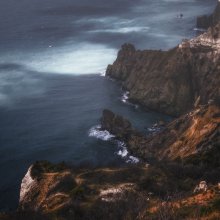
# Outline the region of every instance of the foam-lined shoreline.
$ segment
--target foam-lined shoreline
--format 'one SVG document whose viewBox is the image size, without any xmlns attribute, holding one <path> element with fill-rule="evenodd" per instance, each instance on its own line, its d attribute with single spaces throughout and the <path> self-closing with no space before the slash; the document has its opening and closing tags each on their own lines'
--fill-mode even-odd
<svg viewBox="0 0 220 220">
<path fill-rule="evenodd" d="M 106 130 L 101 130 L 101 125 L 97 125 L 95 126 L 94 126 L 90 129 L 88 134 L 90 138 L 91 137 L 96 137 L 94 138 L 100 139 L 104 141 L 107 141 L 115 137 L 114 135 L 110 134 L 111 133 Z"/>
<path fill-rule="evenodd" d="M 101 130 L 101 125 L 98 125 L 94 126 L 89 130 L 88 135 L 89 137 L 93 137 L 99 139 L 103 141 L 111 141 L 111 139 L 113 143 L 117 145 L 118 149 L 116 153 L 115 151 L 115 154 L 122 158 L 127 163 L 131 163 L 135 164 L 140 162 L 140 159 L 134 156 L 129 154 L 128 150 L 125 143 L 116 139 L 115 140 L 115 135 L 113 135 L 109 132 L 106 130 Z"/>
<path fill-rule="evenodd" d="M 135 109 L 139 108 L 139 105 L 132 103 L 129 101 L 129 96 L 130 92 L 129 91 L 125 91 L 122 95 L 121 100 L 124 104 L 130 105 L 134 107 Z"/>
<path fill-rule="evenodd" d="M 122 158 L 125 159 L 126 163 L 131 163 L 135 164 L 140 162 L 140 159 L 134 156 L 130 155 L 127 148 L 125 143 L 121 141 L 117 141 L 117 145 L 119 149 L 119 150 L 116 154 Z"/>
</svg>

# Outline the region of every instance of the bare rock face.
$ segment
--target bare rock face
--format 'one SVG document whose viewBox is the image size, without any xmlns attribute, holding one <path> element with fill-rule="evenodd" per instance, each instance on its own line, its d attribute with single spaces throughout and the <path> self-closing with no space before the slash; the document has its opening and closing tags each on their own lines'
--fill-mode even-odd
<svg viewBox="0 0 220 220">
<path fill-rule="evenodd" d="M 161 131 L 148 137 L 131 128 L 130 122 L 120 116 L 117 116 L 112 112 L 104 110 L 102 120 L 103 128 L 113 133 L 119 139 L 125 141 L 128 148 L 131 153 L 141 158 L 146 159 L 155 158 L 158 160 L 174 160 L 178 158 L 184 159 L 189 157 L 211 149 L 216 146 L 220 146 L 220 107 L 210 103 L 209 105 L 199 106 L 190 112 L 178 118 L 170 123 Z M 115 123 L 115 118 L 121 118 L 120 123 Z"/>
<path fill-rule="evenodd" d="M 122 86 L 130 92 L 130 99 L 151 109 L 174 115 L 180 114 L 191 107 L 193 100 L 192 102 L 190 94 L 191 92 L 191 87 L 188 82 L 190 81 L 190 76 L 187 70 L 187 63 L 182 61 L 185 59 L 177 48 L 167 52 L 161 51 L 136 51 L 128 55 L 130 62 L 126 59 L 122 61 L 121 57 L 126 57 L 127 50 L 124 50 L 125 46 L 124 45 L 119 53 L 120 55 L 114 63 L 113 65 L 108 66 L 106 75 L 114 78 L 122 80 Z"/>
<path fill-rule="evenodd" d="M 0 215 L 0 219 L 19 219 L 26 220 L 34 219 L 38 220 L 77 219 L 93 219 L 91 220 L 104 219 L 108 220 L 117 219 L 125 219 L 117 215 L 125 216 L 130 209 L 130 206 L 126 208 L 121 204 L 133 204 L 137 205 L 134 199 L 140 195 L 140 192 L 137 187 L 137 183 L 141 181 L 141 177 L 146 175 L 148 169 L 141 167 L 112 167 L 93 168 L 89 167 L 85 168 L 72 168 L 58 164 L 56 165 L 45 161 L 43 162 L 37 162 L 29 168 L 22 182 L 20 197 L 19 210 L 10 217 L 4 218 Z M 134 217 L 128 219 L 135 219 L 139 212 L 139 206 L 138 208 L 138 212 L 134 212 Z M 106 207 L 112 207 L 113 204 L 113 208 L 110 212 Z M 122 207 L 124 208 L 118 211 L 118 207 Z M 144 200 L 142 204 L 146 204 L 146 200 Z M 114 213 L 110 215 L 111 211 Z"/>
<path fill-rule="evenodd" d="M 206 29 L 217 24 L 220 20 L 220 2 L 218 2 L 217 6 L 213 14 L 211 15 L 203 15 L 198 17 L 197 20 L 197 27 L 200 28 Z"/>
<path fill-rule="evenodd" d="M 68 190 L 72 189 L 76 184 L 71 173 L 67 169 L 63 169 L 60 165 L 53 165 L 48 162 L 37 162 L 29 168 L 28 171 L 22 181 L 21 186 L 19 204 L 19 211 L 31 211 L 43 213 L 48 213 L 56 211 L 61 210 L 67 207 L 71 204 L 71 199 L 68 193 L 67 194 Z"/>
<path fill-rule="evenodd" d="M 106 109 L 104 111 L 103 109 L 103 114 L 101 120 L 101 129 L 103 130 L 107 130 L 118 138 L 124 140 L 126 140 L 128 137 L 133 131 L 133 129 L 131 123 L 126 119 L 121 116 L 115 114 L 111 111 Z"/>
<path fill-rule="evenodd" d="M 197 25 L 195 25 L 199 28 L 206 29 L 212 25 L 213 19 L 212 21 L 212 16 L 204 15 L 200 16 L 197 18 Z"/>
<path fill-rule="evenodd" d="M 107 130 L 112 134 L 116 137 L 115 138 L 121 141 L 125 142 L 131 153 L 137 155 L 141 157 L 143 157 L 143 149 L 146 154 L 147 151 L 147 157 L 151 157 L 151 153 L 147 149 L 145 144 L 147 141 L 146 137 L 138 131 L 134 129 L 129 121 L 123 117 L 119 115 L 114 114 L 112 111 L 108 110 L 104 110 L 103 113 L 101 120 L 101 129 L 103 130 Z"/>
<path fill-rule="evenodd" d="M 31 191 L 36 188 L 37 183 L 38 182 L 34 180 L 36 179 L 33 179 L 31 175 L 31 171 L 33 166 L 31 166 L 28 170 L 26 174 L 22 180 L 21 186 L 20 193 L 19 203 L 22 204 L 26 203 L 31 201 L 28 195 L 30 191 Z"/>
<path fill-rule="evenodd" d="M 206 192 L 208 190 L 208 186 L 206 181 L 202 181 L 195 187 L 194 192 L 195 193 L 202 192 Z"/>
<path fill-rule="evenodd" d="M 170 115 L 177 116 L 183 114 L 192 109 L 196 101 L 200 96 L 200 104 L 207 104 L 210 99 L 219 102 L 220 94 L 220 36 L 220 22 L 214 26 L 210 28 L 207 32 L 196 38 L 191 40 L 185 40 L 175 48 L 168 51 L 160 51 L 148 50 L 140 51 L 135 49 L 133 45 L 129 44 L 124 44 L 119 52 L 116 60 L 113 64 L 108 66 L 106 73 L 107 76 L 120 80 L 124 88 L 130 92 L 129 95 L 130 100 L 138 103 L 150 109 L 162 112 Z"/>
<path fill-rule="evenodd" d="M 180 117 L 169 124 L 165 130 L 151 138 L 146 145 L 148 147 L 153 151 L 155 156 L 160 159 L 166 159 L 173 160 L 179 158 L 187 158 L 193 155 L 197 155 L 201 152 L 204 152 L 220 145 L 220 107 L 215 105 L 207 105 L 205 106 L 200 106 L 187 114 Z"/>
</svg>

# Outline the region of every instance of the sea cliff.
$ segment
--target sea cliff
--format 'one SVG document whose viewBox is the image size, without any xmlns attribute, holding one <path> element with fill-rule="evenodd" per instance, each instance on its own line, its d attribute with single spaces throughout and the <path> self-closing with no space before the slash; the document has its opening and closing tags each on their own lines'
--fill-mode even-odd
<svg viewBox="0 0 220 220">
<path fill-rule="evenodd" d="M 131 101 L 136 102 L 147 108 L 179 117 L 166 125 L 160 123 L 163 127 L 156 132 L 146 135 L 136 130 L 129 121 L 122 116 L 117 115 L 109 110 L 104 110 L 101 119 L 101 129 L 106 130 L 114 134 L 115 138 L 125 143 L 131 153 L 141 158 L 141 162 L 136 165 L 129 165 L 122 167 L 89 168 L 85 167 L 70 167 L 63 163 L 55 165 L 45 161 L 37 162 L 31 165 L 23 179 L 21 185 L 19 208 L 16 212 L 0 214 L 1 220 L 23 219 L 65 220 L 72 219 L 99 220 L 103 219 L 138 220 L 190 219 L 194 220 L 199 219 L 209 220 L 220 219 L 220 182 L 219 178 L 220 172 L 220 71 L 220 2 L 213 15 L 209 17 L 209 29 L 201 35 L 191 40 L 185 40 L 176 47 L 168 51 L 138 50 L 131 44 L 124 44 L 118 54 L 116 61 L 107 68 L 106 75 L 121 81 L 123 88 L 129 91 Z"/>
<path fill-rule="evenodd" d="M 200 28 L 206 29 L 208 28 L 216 25 L 220 19 L 220 5 L 218 2 L 218 4 L 214 11 L 211 15 L 203 15 L 198 17 L 197 20 L 197 27 Z"/>
<path fill-rule="evenodd" d="M 220 40 L 219 36 L 220 20 L 216 20 L 217 24 L 209 28 L 207 32 L 191 40 L 185 40 L 176 47 L 168 51 L 155 50 L 143 50 L 145 51 L 136 50 L 134 46 L 130 44 L 124 44 L 119 52 L 116 61 L 107 67 L 106 76 L 120 80 L 124 89 L 130 92 L 130 100 L 138 103 L 147 108 L 175 116 L 183 114 L 192 109 L 195 103 L 206 104 L 211 100 L 219 102 L 220 92 L 220 79 L 219 75 L 220 63 Z M 217 7 L 219 9 L 220 2 Z"/>
</svg>

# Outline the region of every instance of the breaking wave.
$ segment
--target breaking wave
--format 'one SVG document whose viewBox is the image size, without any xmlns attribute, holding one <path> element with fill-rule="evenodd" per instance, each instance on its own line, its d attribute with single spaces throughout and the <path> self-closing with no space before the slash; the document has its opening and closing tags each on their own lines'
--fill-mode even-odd
<svg viewBox="0 0 220 220">
<path fill-rule="evenodd" d="M 89 131 L 89 137 L 96 137 L 94 138 L 100 139 L 104 141 L 107 141 L 115 137 L 114 135 L 110 134 L 111 133 L 106 130 L 102 131 L 104 130 L 100 130 L 101 128 L 101 126 L 99 125 L 95 125 L 97 126 L 93 126 Z"/>
<path fill-rule="evenodd" d="M 140 159 L 131 155 L 129 155 L 129 153 L 125 143 L 122 141 L 116 140 L 112 138 L 115 138 L 115 135 L 113 135 L 109 132 L 106 130 L 101 130 L 101 125 L 96 125 L 91 128 L 88 133 L 89 137 L 94 137 L 101 140 L 106 141 L 107 141 L 113 140 L 113 143 L 115 143 L 118 147 L 118 151 L 114 153 L 124 159 L 126 163 L 131 163 L 135 164 L 140 162 Z"/>
<path fill-rule="evenodd" d="M 131 155 L 130 156 L 125 143 L 121 141 L 117 141 L 117 145 L 119 149 L 116 153 L 116 154 L 126 160 L 124 161 L 127 163 L 131 163 L 135 164 L 140 162 L 140 159 Z"/>
<path fill-rule="evenodd" d="M 121 101 L 126 104 L 130 105 L 136 108 L 136 110 L 139 106 L 136 104 L 132 104 L 134 103 L 129 102 L 129 96 L 130 92 L 129 91 L 125 91 L 127 92 L 124 92 L 121 98 Z"/>
</svg>

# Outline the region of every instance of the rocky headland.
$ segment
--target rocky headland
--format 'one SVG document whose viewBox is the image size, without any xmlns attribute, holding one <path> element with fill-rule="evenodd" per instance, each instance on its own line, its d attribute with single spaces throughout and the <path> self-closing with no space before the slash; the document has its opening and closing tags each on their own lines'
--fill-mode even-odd
<svg viewBox="0 0 220 220">
<path fill-rule="evenodd" d="M 213 26 L 217 24 L 220 19 L 220 5 L 219 2 L 216 8 L 213 13 L 214 14 L 208 15 L 203 15 L 198 17 L 197 20 L 197 27 L 199 28 L 206 29 Z"/>
<path fill-rule="evenodd" d="M 176 47 L 168 51 L 154 50 L 143 50 L 145 51 L 136 50 L 134 46 L 130 44 L 124 44 L 119 52 L 115 62 L 107 67 L 106 75 L 121 81 L 124 89 L 129 91 L 129 99 L 134 102 L 138 103 L 147 108 L 167 114 L 175 116 L 179 116 L 187 112 L 193 108 L 195 104 L 207 104 L 211 99 L 219 103 L 220 91 L 220 79 L 219 75 L 220 65 L 220 24 L 218 19 L 217 24 L 209 28 L 207 32 L 191 40 L 185 40 Z M 219 2 L 217 8 L 220 7 Z"/>
<path fill-rule="evenodd" d="M 208 104 L 199 106 L 188 113 L 181 116 L 170 123 L 157 132 L 151 135 L 145 135 L 134 129 L 129 121 L 120 116 L 116 115 L 112 112 L 108 110 L 103 110 L 103 116 L 101 120 L 102 124 L 102 129 L 110 131 L 118 139 L 125 142 L 130 152 L 136 156 L 148 161 L 152 159 L 159 160 L 167 160 L 184 159 L 197 154 L 219 147 L 220 143 L 220 107 L 214 104 Z"/>
<path fill-rule="evenodd" d="M 211 220 L 220 219 L 220 159 L 220 39 L 220 2 L 212 16 L 198 18 L 197 25 L 203 28 L 209 27 L 205 33 L 193 39 L 184 41 L 176 47 L 168 51 L 138 50 L 131 44 L 124 44 L 118 54 L 116 61 L 107 68 L 106 75 L 120 81 L 124 89 L 129 91 L 129 100 L 148 108 L 177 117 L 170 124 L 157 123 L 163 127 L 150 134 L 145 134 L 135 129 L 128 120 L 106 109 L 101 118 L 101 129 L 109 131 L 117 139 L 125 143 L 130 153 L 142 159 L 140 164 L 119 167 L 98 168 L 84 167 L 70 167 L 63 163 L 55 165 L 45 161 L 37 162 L 31 165 L 23 179 L 21 185 L 19 207 L 17 211 L 10 213 L 0 213 L 0 219 L 4 220 L 27 219 L 66 220 L 71 219 L 100 220 L 104 219 L 133 220 L 171 220 L 192 219 Z"/>
</svg>

